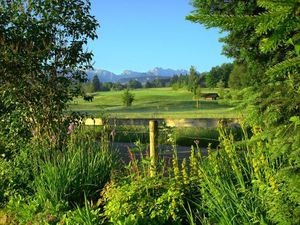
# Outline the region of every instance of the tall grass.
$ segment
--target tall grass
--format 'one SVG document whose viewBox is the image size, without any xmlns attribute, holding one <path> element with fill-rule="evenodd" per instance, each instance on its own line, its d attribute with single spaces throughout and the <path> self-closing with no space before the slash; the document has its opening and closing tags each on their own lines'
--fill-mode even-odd
<svg viewBox="0 0 300 225">
<path fill-rule="evenodd" d="M 107 149 L 102 149 L 99 142 L 89 140 L 88 142 L 82 139 L 73 140 L 73 143 L 69 144 L 68 149 L 62 152 L 56 152 L 54 156 L 50 159 L 40 162 L 41 171 L 34 181 L 37 197 L 43 202 L 49 201 L 54 204 L 56 204 L 61 201 L 66 201 L 72 204 L 77 203 L 84 203 L 84 196 L 91 200 L 96 200 L 101 190 L 108 181 L 115 163 L 114 154 Z"/>
<path fill-rule="evenodd" d="M 196 148 L 192 147 L 190 158 L 183 160 L 180 166 L 175 150 L 171 167 L 167 174 L 164 166 L 157 170 L 157 174 L 153 177 L 149 176 L 149 164 L 138 163 L 134 160 L 128 167 L 131 172 L 127 176 L 123 174 L 107 186 L 103 193 L 105 207 L 103 215 L 106 220 L 114 224 L 220 224 L 224 225 L 253 224 L 299 224 L 299 191 L 295 188 L 299 187 L 296 173 L 299 167 L 291 167 L 280 169 L 284 163 L 297 163 L 293 160 L 299 159 L 294 155 L 293 159 L 289 161 L 283 160 L 280 152 L 276 152 L 279 139 L 273 143 L 271 139 L 266 140 L 266 134 L 256 129 L 252 130 L 251 134 L 248 134 L 248 129 L 243 129 L 243 141 L 235 142 L 241 135 L 236 135 L 232 130 L 221 128 L 219 132 L 219 151 L 212 151 L 208 146 L 208 156 L 201 155 L 199 142 L 195 142 Z M 288 168 L 292 170 L 290 178 L 282 177 Z"/>
<path fill-rule="evenodd" d="M 94 207 L 91 203 L 86 200 L 85 199 L 85 203 L 83 207 L 79 207 L 78 205 L 74 211 L 70 211 L 66 214 L 62 220 L 66 225 L 80 224 L 81 225 L 98 225 L 103 224 L 99 214 L 100 210 L 100 208 Z"/>
<path fill-rule="evenodd" d="M 201 196 L 199 197 L 187 199 L 191 207 L 185 208 L 191 224 L 222 224 L 226 225 L 239 224 L 272 224 L 267 214 L 266 206 L 263 200 L 263 195 L 260 191 L 260 185 L 255 174 L 259 170 L 264 173 L 268 166 L 258 168 L 257 164 L 261 158 L 256 156 L 248 144 L 242 148 L 236 145 L 232 134 L 228 133 L 221 129 L 220 134 L 221 143 L 219 151 L 209 154 L 208 157 L 202 157 L 198 154 L 193 155 L 195 166 L 190 166 L 190 179 L 198 180 L 197 188 Z"/>
<path fill-rule="evenodd" d="M 117 164 L 117 154 L 109 148 L 106 138 L 107 134 L 99 140 L 91 137 L 87 134 L 83 133 L 80 128 L 74 132 L 76 133 L 70 134 L 68 142 L 60 149 L 55 148 L 51 149 L 48 145 L 43 146 L 40 142 L 37 157 L 31 159 L 35 169 L 33 174 L 34 176 L 32 187 L 33 187 L 33 194 L 25 198 L 19 195 L 16 196 L 9 201 L 7 208 L 10 214 L 14 215 L 18 224 L 55 224 L 63 220 L 66 214 L 70 222 L 73 216 L 76 221 L 81 214 L 94 221 L 99 210 L 88 207 L 87 202 L 97 202 L 103 188 L 110 179 L 113 170 Z M 74 213 L 68 212 L 75 209 Z"/>
</svg>

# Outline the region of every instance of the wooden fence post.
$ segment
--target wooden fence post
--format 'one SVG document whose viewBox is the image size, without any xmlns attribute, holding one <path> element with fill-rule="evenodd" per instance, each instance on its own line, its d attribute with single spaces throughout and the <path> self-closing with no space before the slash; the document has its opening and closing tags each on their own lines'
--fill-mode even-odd
<svg viewBox="0 0 300 225">
<path fill-rule="evenodd" d="M 150 145 L 150 159 L 151 161 L 150 176 L 155 176 L 156 172 L 156 168 L 158 159 L 158 148 L 157 144 L 158 134 L 158 122 L 155 120 L 150 120 L 149 123 L 149 127 Z"/>
</svg>

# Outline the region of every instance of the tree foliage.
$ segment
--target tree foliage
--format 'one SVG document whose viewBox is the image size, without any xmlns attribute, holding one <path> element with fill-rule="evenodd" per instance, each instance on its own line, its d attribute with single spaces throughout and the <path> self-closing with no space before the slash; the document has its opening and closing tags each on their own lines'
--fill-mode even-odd
<svg viewBox="0 0 300 225">
<path fill-rule="evenodd" d="M 195 91 L 193 96 L 196 102 L 196 108 L 200 108 L 200 100 L 202 97 L 202 93 L 201 88 L 199 85 Z"/>
<path fill-rule="evenodd" d="M 10 1 L 0 0 L 0 7 L 0 93 L 2 106 L 0 114 L 1 132 L 6 136 L 24 135 L 27 130 L 35 136 L 45 134 L 50 137 L 59 133 L 61 129 L 60 124 L 64 124 L 65 119 L 62 115 L 67 106 L 67 102 L 79 93 L 79 87 L 78 83 L 84 80 L 86 75 L 84 71 L 90 68 L 90 62 L 93 54 L 85 49 L 88 40 L 97 38 L 96 31 L 98 24 L 94 17 L 90 15 L 90 2 L 85 0 L 63 0 L 59 1 L 51 0 L 47 1 L 39 0 Z"/>
<path fill-rule="evenodd" d="M 230 63 L 225 63 L 220 66 L 213 67 L 210 71 L 206 76 L 205 79 L 207 87 L 215 88 L 220 81 L 224 83 L 224 87 L 228 87 L 228 84 L 229 76 L 233 68 L 233 65 Z"/>
<path fill-rule="evenodd" d="M 256 25 L 255 21 L 256 21 L 255 17 L 266 10 L 259 6 L 256 0 L 244 1 L 239 0 L 235 1 L 198 0 L 194 0 L 193 4 L 196 9 L 192 14 L 187 17 L 187 19 L 204 24 L 207 28 L 218 27 L 221 31 L 225 31 L 227 35 L 220 39 L 224 44 L 223 49 L 223 53 L 227 56 L 235 59 L 240 64 L 246 64 L 247 68 L 246 73 L 249 80 L 247 85 L 250 86 L 259 83 L 260 78 L 259 74 L 263 73 L 266 67 L 276 61 L 279 56 L 269 55 L 260 51 L 259 44 L 260 36 L 257 34 L 255 29 Z"/>
<path fill-rule="evenodd" d="M 238 65 L 245 65 L 247 81 L 250 88 L 243 90 L 247 95 L 245 101 L 249 107 L 247 122 L 252 125 L 254 135 L 246 144 L 252 147 L 245 149 L 250 154 L 259 155 L 260 162 L 256 160 L 254 172 L 258 177 L 251 182 L 259 184 L 259 194 L 263 200 L 262 204 L 268 219 L 275 224 L 299 224 L 300 212 L 299 214 L 300 196 L 299 191 L 300 185 L 299 180 L 300 156 L 299 147 L 300 111 L 299 107 L 300 103 L 300 59 L 300 5 L 298 0 L 268 0 L 246 1 L 228 1 L 216 4 L 220 1 L 209 0 L 205 1 L 193 0 L 196 10 L 187 18 L 193 21 L 202 23 L 207 27 L 217 27 L 229 34 L 221 40 L 225 42 L 224 53 L 235 58 Z"/>
<path fill-rule="evenodd" d="M 247 73 L 247 69 L 246 65 L 237 63 L 235 63 L 231 72 L 229 76 L 228 85 L 230 88 L 237 89 L 241 89 L 248 86 Z"/>
<path fill-rule="evenodd" d="M 292 82 L 294 87 L 298 85 L 297 76 L 293 76 L 299 73 L 299 61 L 298 57 L 299 41 L 299 6 L 298 1 L 294 0 L 282 1 L 268 1 L 264 0 L 256 1 L 228 1 L 217 4 L 218 1 L 208 0 L 206 1 L 194 0 L 193 5 L 198 9 L 186 18 L 190 20 L 204 24 L 208 28 L 213 27 L 217 27 L 224 31 L 228 32 L 227 36 L 221 40 L 225 42 L 224 53 L 227 55 L 235 58 L 238 64 L 243 64 L 248 74 L 245 75 L 247 80 L 247 86 L 252 86 L 254 89 L 255 97 L 252 103 L 261 106 L 257 108 L 259 112 L 273 111 L 273 116 L 276 116 L 272 122 L 289 122 L 289 116 L 294 115 L 296 109 L 289 109 L 297 104 L 291 104 L 291 101 L 299 101 L 290 97 L 294 95 L 290 92 L 295 89 L 287 85 Z M 235 53 L 232 55 L 228 49 L 236 49 Z M 271 104 L 273 108 L 272 110 L 267 106 Z"/>
<path fill-rule="evenodd" d="M 131 80 L 126 84 L 127 86 L 127 88 L 131 89 L 135 89 L 142 88 L 142 83 L 137 80 Z"/>
</svg>

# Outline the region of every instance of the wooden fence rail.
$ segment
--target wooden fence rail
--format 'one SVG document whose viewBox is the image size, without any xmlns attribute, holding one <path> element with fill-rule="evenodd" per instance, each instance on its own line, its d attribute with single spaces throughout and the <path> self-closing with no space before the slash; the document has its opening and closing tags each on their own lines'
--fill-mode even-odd
<svg viewBox="0 0 300 225">
<path fill-rule="evenodd" d="M 166 123 L 166 126 L 174 127 L 194 127 L 211 128 L 215 128 L 221 120 L 229 124 L 232 123 L 238 123 L 239 119 L 235 118 L 223 118 L 225 119 L 219 118 L 194 118 L 172 119 L 151 119 L 147 118 L 141 119 L 121 119 L 117 118 L 119 119 L 109 119 L 105 120 L 105 122 L 112 125 L 123 126 L 147 126 L 149 125 L 149 121 L 154 120 L 156 120 L 158 124 Z M 104 125 L 104 120 L 100 118 L 90 118 L 85 120 L 85 125 Z"/>
</svg>

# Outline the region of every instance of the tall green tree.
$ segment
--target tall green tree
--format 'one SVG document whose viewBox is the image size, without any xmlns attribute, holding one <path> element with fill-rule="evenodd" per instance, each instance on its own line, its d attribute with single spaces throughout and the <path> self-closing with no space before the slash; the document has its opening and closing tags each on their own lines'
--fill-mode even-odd
<svg viewBox="0 0 300 225">
<path fill-rule="evenodd" d="M 92 53 L 85 49 L 88 40 L 97 38 L 96 30 L 98 23 L 90 13 L 90 2 L 86 0 L 51 0 L 47 1 L 41 0 L 30 0 L 14 1 L 0 0 L 0 98 L 1 106 L 0 113 L 0 122 L 1 136 L 14 138 L 24 135 L 28 132 L 35 136 L 46 135 L 52 140 L 58 140 L 61 133 L 66 131 L 68 120 L 62 115 L 72 97 L 80 93 L 78 83 L 86 79 L 85 71 L 91 67 Z"/>
<path fill-rule="evenodd" d="M 220 66 L 213 67 L 208 73 L 205 78 L 205 80 L 207 87 L 213 87 L 211 88 L 217 87 L 218 82 L 220 82 L 220 81 L 224 83 L 224 87 L 228 87 L 228 82 L 230 74 L 233 68 L 233 65 L 230 63 L 225 63 Z"/>
<path fill-rule="evenodd" d="M 199 75 L 198 75 L 195 67 L 191 65 L 188 77 L 188 82 L 187 87 L 188 91 L 190 91 L 194 94 L 196 93 L 197 89 L 199 86 Z"/>
<path fill-rule="evenodd" d="M 199 85 L 195 91 L 193 96 L 195 101 L 196 101 L 196 108 L 199 109 L 200 107 L 200 100 L 202 97 L 202 91 L 200 86 Z"/>
<path fill-rule="evenodd" d="M 206 1 L 194 0 L 193 4 L 196 9 L 192 14 L 187 17 L 191 21 L 203 23 L 207 28 L 216 27 L 224 31 L 229 32 L 227 36 L 220 40 L 225 42 L 225 49 L 235 49 L 234 54 L 229 51 L 224 51 L 225 54 L 235 58 L 238 64 L 240 62 L 246 65 L 248 85 L 254 89 L 252 97 L 253 101 L 252 103 L 260 107 L 256 107 L 258 112 L 273 111 L 272 123 L 276 121 L 280 123 L 289 121 L 289 116 L 296 112 L 295 103 L 291 104 L 291 101 L 298 102 L 297 98 L 290 97 L 295 95 L 290 92 L 295 88 L 289 88 L 285 87 L 285 83 L 279 83 L 293 78 L 292 84 L 297 84 L 296 80 L 289 75 L 291 68 L 295 69 L 297 74 L 298 57 L 299 25 L 299 6 L 298 1 L 294 0 L 280 1 L 271 0 L 245 1 L 228 1 L 218 4 L 219 1 L 209 0 Z M 282 96 L 286 96 L 284 102 Z M 277 96 L 273 95 L 277 92 Z M 271 109 L 268 105 L 272 105 Z"/>
<path fill-rule="evenodd" d="M 222 39 L 225 43 L 226 54 L 234 57 L 238 62 L 246 65 L 249 81 L 250 79 L 246 104 L 250 105 L 247 122 L 253 125 L 254 137 L 248 142 L 248 146 L 253 146 L 254 152 L 248 150 L 252 148 L 245 149 L 253 157 L 260 156 L 260 160 L 264 161 L 265 166 L 259 165 L 253 165 L 260 174 L 252 180 L 253 189 L 258 188 L 257 193 L 260 197 L 259 201 L 261 205 L 262 215 L 275 224 L 298 224 L 300 216 L 299 206 L 300 202 L 300 175 L 299 171 L 300 165 L 300 112 L 299 108 L 300 98 L 300 5 L 298 0 L 268 0 L 246 1 L 223 1 L 218 6 L 217 1 L 206 1 L 194 0 L 195 11 L 187 19 L 204 24 L 208 27 L 217 27 L 228 32 L 228 36 Z M 234 6 L 245 6 L 240 14 Z M 241 34 L 241 40 L 237 40 L 237 34 Z"/>
<path fill-rule="evenodd" d="M 93 93 L 94 92 L 96 92 L 101 90 L 101 83 L 99 79 L 98 75 L 95 75 L 92 80 Z"/>
<path fill-rule="evenodd" d="M 164 85 L 162 81 L 162 79 L 156 78 L 152 81 L 153 87 L 160 88 L 158 87 L 163 87 Z"/>
<path fill-rule="evenodd" d="M 256 0 L 245 1 L 241 0 L 234 1 L 230 0 L 226 1 L 210 0 L 193 0 L 192 3 L 196 10 L 186 18 L 192 21 L 201 23 L 206 26 L 206 28 L 218 27 L 222 31 L 226 32 L 226 35 L 220 39 L 224 44 L 222 53 L 231 58 L 234 58 L 237 63 L 247 65 L 247 70 L 246 71 L 248 79 L 248 87 L 260 83 L 260 76 L 265 70 L 268 65 L 273 65 L 275 61 L 279 61 L 280 55 L 266 54 L 260 51 L 259 47 L 260 35 L 257 34 L 255 28 L 256 25 L 253 17 L 265 12 L 265 8 L 258 5 Z M 235 23 L 237 17 L 240 21 L 240 24 Z M 246 26 L 242 25 L 246 24 Z"/>
</svg>

